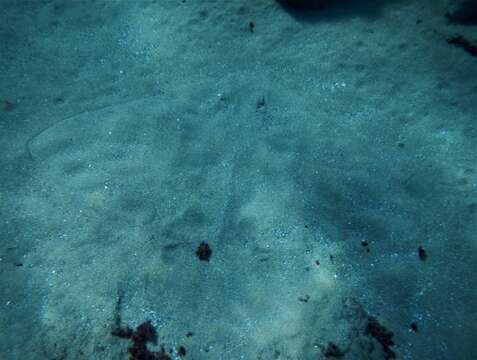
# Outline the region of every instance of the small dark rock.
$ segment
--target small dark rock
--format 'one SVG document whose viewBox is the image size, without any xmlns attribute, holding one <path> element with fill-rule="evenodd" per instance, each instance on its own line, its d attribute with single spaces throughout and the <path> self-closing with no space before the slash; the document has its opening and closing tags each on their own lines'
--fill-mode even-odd
<svg viewBox="0 0 477 360">
<path fill-rule="evenodd" d="M 209 261 L 212 251 L 209 246 L 208 243 L 204 242 L 202 242 L 197 249 L 196 252 L 197 257 L 202 261 Z"/>
<path fill-rule="evenodd" d="M 186 348 L 183 346 L 179 346 L 178 351 L 177 349 L 177 354 L 182 357 L 183 356 L 187 355 L 186 354 Z"/>
<path fill-rule="evenodd" d="M 426 260 L 428 256 L 426 250 L 421 246 L 419 246 L 418 250 L 418 254 L 419 258 L 421 261 L 425 261 Z"/>
<path fill-rule="evenodd" d="M 414 332 L 418 332 L 418 327 L 417 323 L 413 322 L 410 325 L 410 330 Z"/>
<path fill-rule="evenodd" d="M 256 110 L 258 111 L 265 107 L 266 104 L 265 97 L 263 96 L 259 98 L 256 105 Z"/>
<path fill-rule="evenodd" d="M 146 343 L 148 342 L 157 343 L 157 334 L 155 329 L 152 325 L 150 321 L 146 321 L 138 326 L 136 330 L 132 335 L 132 340 L 135 342 L 141 342 Z"/>
<path fill-rule="evenodd" d="M 111 334 L 118 337 L 131 339 L 132 343 L 128 348 L 129 358 L 131 360 L 172 360 L 170 356 L 165 351 L 163 346 L 160 351 L 150 351 L 146 345 L 150 342 L 156 345 L 157 341 L 157 334 L 155 329 L 152 325 L 150 321 L 146 321 L 138 326 L 135 331 L 134 331 L 128 327 L 124 328 L 116 328 L 112 330 Z"/>
<path fill-rule="evenodd" d="M 324 1 L 322 0 L 275 0 L 283 6 L 288 8 L 300 10 L 317 10 L 322 9 L 324 5 Z"/>
</svg>

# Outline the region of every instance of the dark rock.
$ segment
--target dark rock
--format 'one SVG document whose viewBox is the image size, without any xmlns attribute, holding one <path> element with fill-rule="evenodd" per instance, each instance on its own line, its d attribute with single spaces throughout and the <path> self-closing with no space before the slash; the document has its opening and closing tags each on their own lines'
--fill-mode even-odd
<svg viewBox="0 0 477 360">
<path fill-rule="evenodd" d="M 170 360 L 172 359 L 165 351 L 163 347 L 157 352 L 150 351 L 147 346 L 149 342 L 153 344 L 157 344 L 157 334 L 155 329 L 152 325 L 150 321 L 146 321 L 138 326 L 134 332 L 130 327 L 122 328 L 116 328 L 112 330 L 111 334 L 118 337 L 131 339 L 132 343 L 128 348 L 128 351 L 130 360 Z"/>
<path fill-rule="evenodd" d="M 419 258 L 421 261 L 425 261 L 426 260 L 428 256 L 426 250 L 421 246 L 419 246 L 418 250 L 418 254 Z"/>
<path fill-rule="evenodd" d="M 394 334 L 379 323 L 377 319 L 371 316 L 368 316 L 368 320 L 365 331 L 365 334 L 369 335 L 374 338 L 377 342 L 381 344 L 383 351 L 385 355 L 385 359 L 387 360 L 396 358 L 396 353 L 389 347 L 395 345 L 393 338 Z"/>
<path fill-rule="evenodd" d="M 325 1 L 321 0 L 276 0 L 277 2 L 286 7 L 294 9 L 307 10 L 316 10 L 321 9 L 324 5 Z"/>
<path fill-rule="evenodd" d="M 258 111 L 265 107 L 266 105 L 265 97 L 263 96 L 259 98 L 256 104 L 256 110 Z"/>
<path fill-rule="evenodd" d="M 150 342 L 154 344 L 157 343 L 157 334 L 154 327 L 152 325 L 150 321 L 146 321 L 138 326 L 136 330 L 132 335 L 132 340 L 135 342 L 143 342 L 145 343 Z"/>
<path fill-rule="evenodd" d="M 418 332 L 418 327 L 417 323 L 413 322 L 410 325 L 410 330 L 414 332 Z"/>
<path fill-rule="evenodd" d="M 186 348 L 183 346 L 179 346 L 178 351 L 177 349 L 177 354 L 182 357 L 186 355 Z"/>
<path fill-rule="evenodd" d="M 202 261 L 209 261 L 212 251 L 207 242 L 202 242 L 197 249 L 196 252 L 197 257 Z"/>
</svg>

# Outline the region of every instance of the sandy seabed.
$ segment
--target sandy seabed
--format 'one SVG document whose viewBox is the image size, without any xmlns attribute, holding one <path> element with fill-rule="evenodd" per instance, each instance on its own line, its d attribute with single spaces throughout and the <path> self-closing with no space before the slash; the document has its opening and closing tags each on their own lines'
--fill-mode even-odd
<svg viewBox="0 0 477 360">
<path fill-rule="evenodd" d="M 477 320 L 475 264 L 477 257 L 477 58 L 445 40 L 457 34 L 477 40 L 476 27 L 450 24 L 423 1 L 344 2 L 316 12 L 291 10 L 271 0 L 197 1 L 13 1 L 3 0 L 0 9 L 0 330 L 1 359 L 139 359 L 139 353 L 173 359 L 393 359 L 476 359 Z"/>
</svg>

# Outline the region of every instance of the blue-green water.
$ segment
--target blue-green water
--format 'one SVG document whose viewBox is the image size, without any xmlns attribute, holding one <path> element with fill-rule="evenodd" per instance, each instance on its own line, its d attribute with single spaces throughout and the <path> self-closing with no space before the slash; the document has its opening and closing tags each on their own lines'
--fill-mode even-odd
<svg viewBox="0 0 477 360">
<path fill-rule="evenodd" d="M 471 51 L 477 41 L 477 26 L 459 16 L 462 1 L 336 1 L 300 9 L 273 0 L 29 1 L 0 0 L 0 354 L 2 359 L 282 359 L 477 359 L 477 318 L 477 59 Z"/>
</svg>

